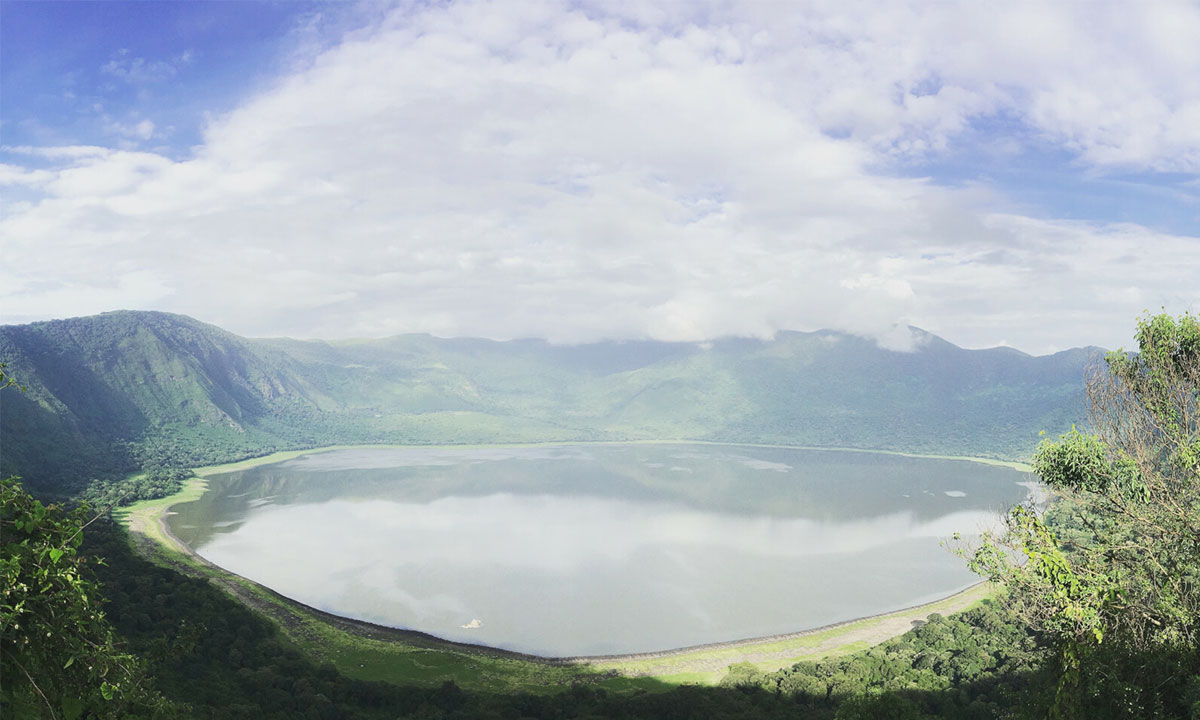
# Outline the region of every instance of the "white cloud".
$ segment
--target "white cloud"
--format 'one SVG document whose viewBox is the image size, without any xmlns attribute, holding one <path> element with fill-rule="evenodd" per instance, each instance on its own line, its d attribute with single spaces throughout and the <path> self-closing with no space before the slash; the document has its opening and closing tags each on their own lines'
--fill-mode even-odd
<svg viewBox="0 0 1200 720">
<path fill-rule="evenodd" d="M 68 282 L 64 283 L 32 281 L 22 274 L 0 269 L 0 281 L 9 292 L 5 300 L 5 314 L 15 318 L 68 317 L 94 313 L 97 307 L 117 307 L 146 310 L 152 310 L 162 306 L 172 292 L 152 271 L 133 270 L 90 283 Z"/>
<path fill-rule="evenodd" d="M 0 163 L 0 186 L 7 185 L 17 185 L 35 187 L 43 185 L 54 178 L 54 174 L 44 170 L 31 170 L 8 164 Z"/>
<path fill-rule="evenodd" d="M 180 67 L 190 64 L 194 57 L 191 50 L 185 50 L 177 56 L 168 60 L 152 60 L 132 55 L 128 49 L 121 49 L 114 54 L 109 61 L 100 68 L 101 72 L 135 86 L 141 86 L 166 82 L 176 76 Z"/>
<path fill-rule="evenodd" d="M 138 120 L 125 121 L 107 120 L 105 130 L 109 133 L 134 141 L 149 141 L 154 135 L 156 125 L 152 120 L 145 118 Z"/>
<path fill-rule="evenodd" d="M 975 347 L 1007 340 L 1026 350 L 1124 341 L 1143 306 L 1184 310 L 1198 302 L 1200 240 L 1132 226 L 1021 217 L 985 186 L 951 190 L 895 173 L 910 160 L 951 149 L 974 123 L 1015 117 L 1024 136 L 1061 145 L 1095 168 L 1199 171 L 1200 49 L 1177 30 L 1200 21 L 1194 6 L 1157 3 L 1133 24 L 1118 5 L 883 5 L 758 4 L 728 14 L 713 7 L 694 25 L 685 6 L 571 8 L 548 2 L 401 7 L 373 27 L 357 31 L 207 128 L 204 143 L 186 160 L 99 148 L 6 148 L 11 154 L 37 159 L 39 170 L 4 165 L 0 178 L 42 189 L 40 202 L 10 206 L 0 224 L 7 255 L 21 258 L 0 295 L 8 318 L 89 312 L 153 302 L 245 333 L 335 337 L 426 331 L 444 335 L 543 336 L 566 342 L 621 336 L 697 340 L 728 334 L 768 336 L 777 330 L 835 327 L 878 338 L 885 346 L 910 350 L 909 322 Z M 129 127 L 131 137 L 153 137 L 153 123 Z M 109 277 L 154 278 L 114 286 Z"/>
<path fill-rule="evenodd" d="M 0 147 L 2 151 L 19 155 L 24 155 L 53 160 L 72 160 L 105 155 L 111 152 L 107 148 L 96 146 L 78 146 L 37 147 L 25 146 L 6 146 Z"/>
</svg>

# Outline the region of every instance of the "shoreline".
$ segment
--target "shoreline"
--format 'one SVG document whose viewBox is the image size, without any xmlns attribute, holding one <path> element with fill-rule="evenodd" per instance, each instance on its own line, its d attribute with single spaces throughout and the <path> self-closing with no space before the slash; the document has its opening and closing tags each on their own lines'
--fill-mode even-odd
<svg viewBox="0 0 1200 720">
<path fill-rule="evenodd" d="M 983 580 L 932 601 L 797 631 L 651 651 L 606 655 L 544 656 L 485 645 L 449 640 L 423 631 L 388 626 L 326 612 L 285 596 L 265 586 L 211 563 L 174 535 L 166 521 L 175 505 L 195 500 L 207 490 L 208 476 L 276 463 L 311 454 L 358 449 L 454 449 L 516 447 L 553 447 L 577 445 L 679 444 L 871 453 L 921 458 L 968 461 L 1028 471 L 1025 464 L 981 458 L 931 455 L 881 450 L 679 440 L 571 442 L 503 443 L 467 445 L 339 445 L 279 452 L 235 462 L 194 468 L 195 476 L 185 481 L 180 491 L 160 499 L 139 502 L 115 512 L 114 517 L 129 530 L 163 550 L 181 555 L 183 565 L 200 565 L 200 572 L 254 609 L 282 622 L 282 618 L 251 596 L 256 591 L 267 595 L 293 612 L 305 613 L 328 627 L 364 639 L 411 645 L 421 648 L 527 662 L 545 666 L 567 666 L 605 670 L 607 666 L 627 664 L 652 664 L 656 661 L 685 661 L 690 656 L 705 666 L 713 664 L 712 654 L 731 654 L 722 667 L 762 653 L 769 647 L 796 643 L 864 624 L 879 623 L 928 608 L 931 615 L 933 607 L 968 599 L 972 604 L 991 594 Z M 769 659 L 804 657 L 801 647 L 768 652 Z M 670 675 L 651 669 L 621 673 L 631 677 Z M 855 641 L 847 641 L 832 647 L 831 653 Z"/>
<path fill-rule="evenodd" d="M 856 624 L 903 614 L 940 604 L 966 595 L 986 584 L 986 580 L 981 580 L 948 595 L 927 602 L 859 617 L 798 631 L 726 641 L 720 641 L 664 650 L 610 655 L 591 655 L 545 658 L 557 662 L 606 663 L 679 658 L 686 655 L 714 650 L 741 649 L 805 638 L 830 631 L 848 627 Z"/>
<path fill-rule="evenodd" d="M 381 635 L 397 641 L 417 641 L 456 650 L 558 666 L 618 663 L 670 659 L 717 650 L 740 650 L 805 638 L 858 624 L 905 614 L 939 605 L 975 592 L 988 583 L 983 579 L 954 592 L 930 601 L 796 631 L 665 649 L 627 653 L 596 655 L 548 656 L 482 644 L 451 640 L 425 631 L 387 625 L 329 612 L 304 603 L 213 563 L 197 553 L 171 531 L 167 522 L 168 511 L 157 515 L 158 529 L 173 545 L 173 549 L 208 569 L 252 585 L 281 601 L 305 611 L 340 629 L 365 637 L 378 639 Z"/>
<path fill-rule="evenodd" d="M 1032 466 L 1025 462 L 978 457 L 864 448 L 812 446 L 803 445 L 681 439 L 639 440 L 576 440 L 500 443 L 424 444 L 342 444 L 276 452 L 229 463 L 193 468 L 195 474 L 202 477 L 227 472 L 233 472 L 265 464 L 281 462 L 305 455 L 345 450 L 368 449 L 386 449 L 463 450 L 476 449 L 557 447 L 594 445 L 601 446 L 628 445 L 703 445 L 707 446 L 861 453 L 923 459 L 962 461 L 1010 468 L 1021 472 L 1032 473 Z"/>
</svg>

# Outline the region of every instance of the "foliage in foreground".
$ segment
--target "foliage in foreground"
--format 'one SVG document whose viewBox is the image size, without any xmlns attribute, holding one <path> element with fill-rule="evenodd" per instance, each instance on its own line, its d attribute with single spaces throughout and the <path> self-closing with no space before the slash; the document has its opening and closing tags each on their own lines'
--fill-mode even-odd
<svg viewBox="0 0 1200 720">
<path fill-rule="evenodd" d="M 177 710 L 150 687 L 144 667 L 138 658 L 118 648 L 112 630 L 103 612 L 97 585 L 87 579 L 88 556 L 80 552 L 83 528 L 87 521 L 86 506 L 70 512 L 34 500 L 14 478 L 0 480 L 0 675 L 0 701 L 11 717 L 95 718 L 172 717 Z"/>
<path fill-rule="evenodd" d="M 1047 662 L 1058 682 L 1050 714 L 1061 717 L 1200 717 L 1200 368 L 1200 319 L 1187 313 L 1177 319 L 1162 315 L 1142 319 L 1137 328 L 1138 353 L 1110 352 L 1105 365 L 1088 380 L 1092 434 L 1073 431 L 1041 446 L 1035 458 L 1035 472 L 1062 497 L 1045 518 L 1032 507 L 1017 507 L 1008 516 L 1006 532 L 984 544 L 972 559 L 975 570 L 1007 586 L 1015 610 L 1044 638 L 1053 651 Z"/>
</svg>

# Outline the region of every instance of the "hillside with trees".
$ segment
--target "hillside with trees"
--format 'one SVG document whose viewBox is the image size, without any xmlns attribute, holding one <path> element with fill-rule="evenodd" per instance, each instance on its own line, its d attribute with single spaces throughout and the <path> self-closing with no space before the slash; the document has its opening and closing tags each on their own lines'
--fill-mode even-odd
<svg viewBox="0 0 1200 720">
<path fill-rule="evenodd" d="M 867 339 L 833 332 L 783 333 L 771 340 L 727 339 L 709 343 L 611 342 L 562 347 L 531 339 L 505 342 L 410 335 L 379 340 L 337 342 L 245 339 L 187 317 L 153 312 L 118 312 L 89 317 L 0 328 L 0 358 L 27 388 L 0 403 L 0 428 L 7 446 L 0 460 L 0 472 L 20 475 L 38 491 L 70 495 L 88 486 L 107 487 L 135 472 L 145 473 L 132 496 L 149 496 L 173 487 L 181 469 L 293 449 L 339 444 L 390 443 L 402 444 L 663 439 L 727 441 L 892 450 L 1019 459 L 1029 456 L 1041 431 L 1062 432 L 1082 413 L 1082 369 L 1099 353 L 1091 347 L 1035 358 L 1009 349 L 965 350 L 917 330 L 921 341 L 913 352 L 886 351 Z"/>
<path fill-rule="evenodd" d="M 0 624 L 3 710 L 16 717 L 377 718 L 893 718 L 1200 718 L 1200 593 L 1200 318 L 1160 315 L 1138 323 L 1138 352 L 1112 352 L 1087 380 L 1090 425 L 1039 445 L 1034 469 L 1056 498 L 1045 511 L 1030 504 L 1012 509 L 1004 532 L 990 536 L 966 558 L 999 588 L 996 598 L 951 619 L 933 615 L 907 634 L 868 650 L 767 673 L 745 664 L 733 664 L 720 687 L 660 686 L 614 693 L 588 684 L 546 688 L 543 694 L 467 691 L 451 683 L 406 687 L 350 679 L 299 649 L 276 625 L 235 602 L 212 585 L 134 555 L 124 530 L 87 510 L 42 504 L 12 480 L 3 486 Z M 235 397 L 242 380 L 230 380 L 218 406 L 222 423 L 271 390 L 319 402 L 302 374 L 261 376 L 267 384 Z M 263 371 L 248 362 L 237 379 Z M 296 386 L 270 385 L 291 377 Z"/>
</svg>

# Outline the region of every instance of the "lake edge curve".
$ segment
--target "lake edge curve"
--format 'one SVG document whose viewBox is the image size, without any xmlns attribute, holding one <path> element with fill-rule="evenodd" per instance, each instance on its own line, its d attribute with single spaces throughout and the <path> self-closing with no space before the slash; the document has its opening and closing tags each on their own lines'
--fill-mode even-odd
<svg viewBox="0 0 1200 720">
<path fill-rule="evenodd" d="M 984 458 L 936 455 L 884 450 L 685 440 L 642 440 L 630 441 L 507 443 L 432 445 L 340 445 L 280 452 L 236 462 L 195 468 L 196 476 L 186 481 L 181 491 L 165 498 L 141 502 L 114 512 L 118 520 L 129 529 L 151 540 L 164 549 L 182 556 L 191 564 L 205 566 L 209 574 L 218 573 L 241 584 L 252 586 L 259 595 L 268 594 L 317 618 L 333 629 L 362 637 L 375 638 L 385 634 L 389 642 L 408 643 L 427 648 L 558 666 L 599 666 L 677 658 L 715 651 L 745 651 L 829 633 L 836 630 L 937 606 L 982 587 L 981 582 L 925 603 L 792 632 L 699 644 L 662 650 L 623 654 L 560 656 L 539 655 L 482 644 L 447 639 L 423 631 L 382 625 L 323 611 L 283 595 L 254 581 L 220 567 L 202 558 L 170 531 L 166 519 L 174 505 L 194 500 L 206 490 L 208 476 L 281 462 L 301 456 L 340 450 L 367 449 L 447 449 L 544 447 L 602 445 L 663 445 L 676 444 L 825 451 L 890 455 L 941 460 L 955 460 L 1002 466 L 1028 472 L 1028 464 Z M 239 592 L 232 593 L 246 604 L 262 613 L 263 608 Z M 810 653 L 799 652 L 791 657 L 811 659 Z M 875 641 L 879 643 L 904 631 L 899 630 Z M 992 593 L 988 591 L 975 596 L 972 604 Z M 848 640 L 828 650 L 827 654 L 852 641 Z M 740 661 L 736 656 L 727 659 L 729 663 Z"/>
</svg>

